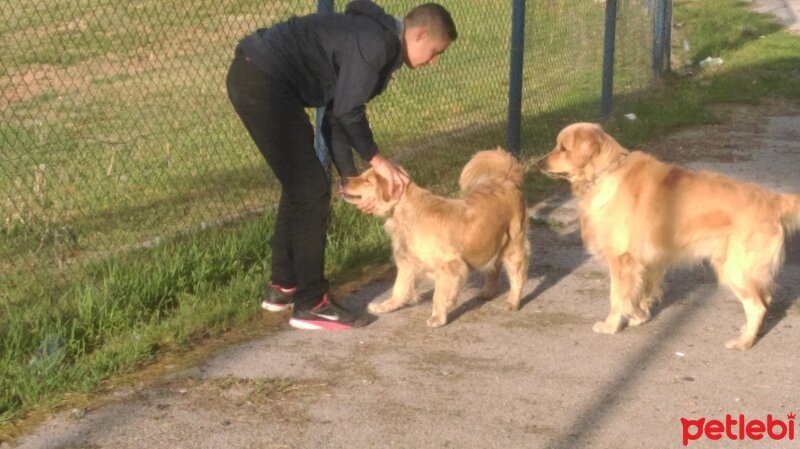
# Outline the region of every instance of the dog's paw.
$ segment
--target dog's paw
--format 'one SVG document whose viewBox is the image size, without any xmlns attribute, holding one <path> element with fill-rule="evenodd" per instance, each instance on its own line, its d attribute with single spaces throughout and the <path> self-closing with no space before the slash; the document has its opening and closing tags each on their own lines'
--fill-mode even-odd
<svg viewBox="0 0 800 449">
<path fill-rule="evenodd" d="M 726 342 L 725 346 L 729 349 L 734 349 L 743 351 L 748 349 L 754 345 L 754 341 L 747 340 L 743 341 L 742 339 L 733 339 Z"/>
<path fill-rule="evenodd" d="M 507 302 L 505 306 L 505 309 L 509 311 L 518 311 L 520 308 L 520 306 L 519 302 Z"/>
<path fill-rule="evenodd" d="M 446 318 L 439 317 L 435 316 L 431 316 L 427 321 L 427 325 L 432 328 L 435 328 L 440 327 L 446 324 Z"/>
<path fill-rule="evenodd" d="M 496 288 L 494 287 L 490 287 L 484 286 L 479 292 L 477 296 L 480 300 L 488 301 L 494 298 L 496 293 Z"/>
<path fill-rule="evenodd" d="M 483 291 L 480 291 L 477 296 L 477 300 L 478 299 L 485 301 L 489 301 L 493 299 L 494 295 L 492 293 L 488 293 Z"/>
<path fill-rule="evenodd" d="M 390 307 L 387 303 L 389 301 L 384 301 L 379 303 L 373 302 L 368 305 L 368 311 L 375 314 L 382 314 L 390 312 L 395 309 Z"/>
<path fill-rule="evenodd" d="M 628 325 L 633 327 L 642 325 L 650 321 L 651 317 L 648 315 L 637 315 L 635 316 L 631 316 L 628 321 Z"/>
<path fill-rule="evenodd" d="M 597 333 L 608 334 L 614 334 L 618 332 L 620 327 L 618 324 L 610 323 L 603 321 L 597 321 L 593 326 L 593 331 Z"/>
</svg>

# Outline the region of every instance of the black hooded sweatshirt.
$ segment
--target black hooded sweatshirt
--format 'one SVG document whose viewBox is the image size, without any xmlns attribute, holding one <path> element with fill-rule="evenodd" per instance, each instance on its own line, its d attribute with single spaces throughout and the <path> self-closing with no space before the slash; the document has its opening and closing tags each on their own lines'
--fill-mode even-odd
<svg viewBox="0 0 800 449">
<path fill-rule="evenodd" d="M 369 161 L 378 150 L 366 116 L 366 103 L 385 89 L 393 73 L 403 62 L 397 19 L 369 0 L 355 0 L 347 5 L 344 13 L 320 13 L 291 18 L 268 28 L 263 28 L 241 40 L 240 48 L 253 63 L 270 76 L 287 80 L 307 107 L 326 107 L 325 117 L 332 127 L 331 148 L 335 160 L 346 152 L 352 165 L 351 147 L 356 150 L 365 161 Z"/>
</svg>

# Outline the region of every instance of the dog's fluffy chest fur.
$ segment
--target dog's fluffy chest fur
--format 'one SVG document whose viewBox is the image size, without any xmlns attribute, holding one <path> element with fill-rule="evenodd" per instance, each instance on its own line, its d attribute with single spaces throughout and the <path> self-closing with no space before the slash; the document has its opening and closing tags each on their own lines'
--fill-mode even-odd
<svg viewBox="0 0 800 449">
<path fill-rule="evenodd" d="M 669 167 L 640 152 L 633 152 L 623 160 L 617 168 L 601 177 L 585 190 L 579 201 L 579 215 L 583 240 L 588 251 L 595 255 L 622 254 L 632 250 L 637 251 L 646 249 L 641 247 L 641 242 L 648 241 L 650 236 L 641 234 L 641 229 L 651 229 L 640 222 L 650 218 L 648 208 L 659 208 L 657 192 L 664 174 L 669 171 Z"/>
<path fill-rule="evenodd" d="M 619 186 L 623 179 L 622 175 L 614 174 L 605 177 L 590 188 L 585 193 L 579 200 L 579 216 L 582 237 L 586 248 L 590 253 L 597 255 L 602 254 L 605 250 L 626 248 L 629 244 L 628 239 L 629 234 L 626 230 L 628 217 L 628 212 L 624 210 L 614 211 L 616 214 L 609 212 L 619 208 L 614 205 L 620 201 L 620 191 Z M 602 223 L 597 220 L 602 217 Z"/>
<path fill-rule="evenodd" d="M 457 200 L 446 200 L 436 197 L 426 190 L 420 188 L 415 185 L 411 185 L 396 205 L 392 214 L 385 222 L 384 229 L 391 238 L 394 257 L 404 257 L 412 259 L 429 270 L 435 270 L 430 261 L 452 260 L 460 258 L 459 250 L 447 233 L 439 234 L 424 231 L 425 229 L 438 228 L 439 231 L 446 227 L 444 217 L 453 218 L 453 210 L 449 212 L 443 209 L 457 207 L 453 202 Z"/>
</svg>

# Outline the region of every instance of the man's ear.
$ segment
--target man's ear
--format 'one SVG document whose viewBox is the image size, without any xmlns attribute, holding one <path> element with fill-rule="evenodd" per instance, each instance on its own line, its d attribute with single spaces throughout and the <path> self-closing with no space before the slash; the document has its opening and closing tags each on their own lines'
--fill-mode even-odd
<svg viewBox="0 0 800 449">
<path fill-rule="evenodd" d="M 408 29 L 409 36 L 411 40 L 415 42 L 419 42 L 423 40 L 428 34 L 428 30 L 423 27 L 418 26 Z"/>
</svg>

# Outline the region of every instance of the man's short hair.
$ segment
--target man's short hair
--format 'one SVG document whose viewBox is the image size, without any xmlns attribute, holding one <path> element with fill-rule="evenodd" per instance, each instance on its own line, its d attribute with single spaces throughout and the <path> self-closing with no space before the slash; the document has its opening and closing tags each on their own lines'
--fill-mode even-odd
<svg viewBox="0 0 800 449">
<path fill-rule="evenodd" d="M 449 12 L 442 6 L 436 3 L 426 3 L 417 6 L 411 9 L 405 17 L 404 22 L 407 27 L 420 27 L 425 28 L 432 34 L 438 37 L 448 38 L 450 42 L 455 41 L 458 35 L 455 24 Z"/>
</svg>

